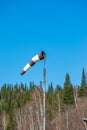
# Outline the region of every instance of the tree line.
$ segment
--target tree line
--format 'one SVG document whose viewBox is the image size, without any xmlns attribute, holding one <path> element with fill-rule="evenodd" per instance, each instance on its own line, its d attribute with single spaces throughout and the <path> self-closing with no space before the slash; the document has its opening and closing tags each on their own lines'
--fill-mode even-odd
<svg viewBox="0 0 87 130">
<path fill-rule="evenodd" d="M 9 84 L 5 84 L 1 87 L 0 92 L 0 130 L 42 130 L 43 116 L 43 88 L 41 82 L 39 86 L 37 86 L 33 83 L 35 82 L 30 82 L 30 84 L 29 85 L 21 83 L 19 84 L 21 85 L 15 84 L 16 85 Z M 69 73 L 66 73 L 64 84 L 64 85 L 62 88 L 60 85 L 56 85 L 56 88 L 54 89 L 52 82 L 47 86 L 48 88 L 48 90 L 46 92 L 46 130 L 72 130 L 81 129 L 85 130 L 85 125 L 83 121 L 82 122 L 82 118 L 86 117 L 86 110 L 85 110 L 87 106 L 86 98 L 87 96 L 87 86 L 85 69 L 83 67 L 81 81 L 81 85 L 77 86 L 73 86 L 71 82 Z M 78 127 L 79 123 L 80 125 L 78 129 Z M 73 121 L 74 125 L 72 123 Z"/>
</svg>

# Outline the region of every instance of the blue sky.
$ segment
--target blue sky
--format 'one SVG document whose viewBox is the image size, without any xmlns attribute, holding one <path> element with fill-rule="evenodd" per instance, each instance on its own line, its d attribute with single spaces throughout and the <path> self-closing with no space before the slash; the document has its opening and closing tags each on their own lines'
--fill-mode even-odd
<svg viewBox="0 0 87 130">
<path fill-rule="evenodd" d="M 56 83 L 62 86 L 65 80 L 65 76 L 67 72 L 70 74 L 71 81 L 73 85 L 77 85 L 81 83 L 81 76 L 83 67 L 84 67 L 86 72 L 87 70 L 87 60 L 86 62 L 87 56 L 87 4 L 86 0 L 71 0 L 73 1 L 65 0 L 61 0 L 61 2 L 57 0 L 27 0 L 29 1 L 23 0 L 17 0 L 13 1 L 9 0 L 8 1 L 2 0 L 4 1 L 0 1 L 0 86 L 1 86 L 5 83 L 11 83 L 13 84 L 22 82 L 25 83 L 29 84 L 30 80 L 35 82 L 35 84 L 39 84 L 40 81 L 43 81 L 43 61 L 42 61 L 38 63 L 27 72 L 24 76 L 20 76 L 20 71 L 33 56 L 42 50 L 46 51 L 47 57 L 46 61 L 47 77 L 47 85 L 52 81 L 55 88 Z"/>
</svg>

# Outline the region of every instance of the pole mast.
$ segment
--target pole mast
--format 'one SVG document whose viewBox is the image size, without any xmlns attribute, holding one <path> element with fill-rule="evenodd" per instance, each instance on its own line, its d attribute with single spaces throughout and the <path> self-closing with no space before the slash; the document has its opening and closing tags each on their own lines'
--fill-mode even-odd
<svg viewBox="0 0 87 130">
<path fill-rule="evenodd" d="M 43 95 L 43 130 L 45 130 L 45 119 L 46 121 L 45 117 L 46 119 L 45 106 L 45 99 L 46 87 L 46 58 L 45 56 L 44 63 L 43 76 L 43 81 L 44 79 L 43 84 L 44 82 Z"/>
</svg>

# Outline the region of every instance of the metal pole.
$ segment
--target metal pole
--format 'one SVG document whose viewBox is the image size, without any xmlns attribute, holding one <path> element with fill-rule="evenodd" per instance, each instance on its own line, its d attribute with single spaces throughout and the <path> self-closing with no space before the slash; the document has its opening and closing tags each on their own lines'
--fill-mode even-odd
<svg viewBox="0 0 87 130">
<path fill-rule="evenodd" d="M 43 74 L 44 80 L 43 78 L 44 82 L 43 80 L 44 85 L 43 92 L 43 130 L 45 130 L 45 98 L 46 86 L 46 66 L 45 68 L 46 62 L 46 57 L 44 60 L 44 67 Z"/>
<path fill-rule="evenodd" d="M 61 118 L 61 113 L 60 102 L 60 90 L 58 93 L 58 97 L 59 109 L 59 118 Z M 59 125 L 59 130 L 61 130 L 61 127 Z M 61 122 L 61 119 L 60 120 Z"/>
</svg>

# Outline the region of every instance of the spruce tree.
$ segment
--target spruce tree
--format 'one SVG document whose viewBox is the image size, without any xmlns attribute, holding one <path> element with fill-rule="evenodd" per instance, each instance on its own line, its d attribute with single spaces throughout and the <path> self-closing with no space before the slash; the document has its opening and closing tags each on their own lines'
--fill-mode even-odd
<svg viewBox="0 0 87 130">
<path fill-rule="evenodd" d="M 70 81 L 70 77 L 68 73 L 67 72 L 65 80 L 63 93 L 62 97 L 62 101 L 63 105 L 65 104 L 69 105 L 67 104 L 73 104 L 74 102 L 74 98 L 73 89 L 72 85 Z"/>
<path fill-rule="evenodd" d="M 87 96 L 87 90 L 86 77 L 85 69 L 83 68 L 82 72 L 81 85 L 78 89 L 78 96 L 80 97 Z"/>
<path fill-rule="evenodd" d="M 47 99 L 47 114 L 49 119 L 51 120 L 54 113 L 54 109 L 55 105 L 54 102 L 55 104 L 54 99 L 54 92 L 52 83 L 48 86 Z"/>
<path fill-rule="evenodd" d="M 82 74 L 81 87 L 87 86 L 86 85 L 86 74 L 84 69 L 83 67 Z"/>
</svg>

